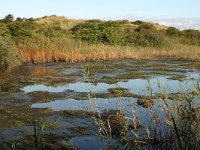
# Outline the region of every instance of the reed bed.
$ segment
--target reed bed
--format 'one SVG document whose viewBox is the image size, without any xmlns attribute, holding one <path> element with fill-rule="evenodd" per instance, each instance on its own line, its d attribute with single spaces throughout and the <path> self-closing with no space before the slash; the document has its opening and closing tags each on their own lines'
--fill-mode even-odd
<svg viewBox="0 0 200 150">
<path fill-rule="evenodd" d="M 17 45 L 17 49 L 22 56 L 24 63 L 35 63 L 58 62 L 58 61 L 65 62 L 72 62 L 70 63 L 89 61 L 107 60 L 118 59 L 165 59 L 163 58 L 181 60 L 198 61 L 200 57 L 200 46 L 193 46 L 177 44 L 170 48 L 156 48 L 146 47 L 124 46 L 116 45 L 94 44 L 90 44 L 74 40 L 68 37 L 60 38 L 49 38 L 42 36 L 38 37 L 31 39 L 27 39 L 21 43 Z"/>
</svg>

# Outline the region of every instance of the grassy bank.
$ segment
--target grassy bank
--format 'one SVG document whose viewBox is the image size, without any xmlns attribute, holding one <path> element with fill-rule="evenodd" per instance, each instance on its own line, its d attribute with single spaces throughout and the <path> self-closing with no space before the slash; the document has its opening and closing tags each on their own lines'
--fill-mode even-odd
<svg viewBox="0 0 200 150">
<path fill-rule="evenodd" d="M 90 20 L 71 20 L 64 17 L 51 16 L 33 19 L 34 18 L 21 18 L 13 19 L 12 15 L 8 15 L 4 19 L 0 20 L 0 33 L 3 41 L 14 41 L 11 47 L 7 47 L 7 50 L 0 49 L 7 52 L 12 51 L 14 52 L 13 48 L 16 48 L 18 54 L 9 56 L 14 57 L 13 62 L 8 59 L 11 59 L 1 54 L 1 62 L 4 58 L 10 63 L 6 66 L 4 62 L 1 68 L 8 68 L 7 66 L 11 66 L 14 64 L 18 64 L 15 60 L 19 60 L 19 56 L 21 56 L 23 63 L 39 63 L 63 61 L 72 62 L 106 60 L 123 58 L 138 59 L 150 59 L 165 58 L 196 61 L 199 60 L 200 54 L 200 32 L 196 30 L 187 30 L 181 31 L 172 27 L 168 27 L 146 22 L 139 21 L 131 22 L 127 20 L 110 21 Z"/>
<path fill-rule="evenodd" d="M 142 47 L 137 46 L 117 45 L 108 45 L 100 43 L 94 44 L 90 44 L 65 37 L 59 38 L 54 38 L 52 39 L 42 36 L 34 38 L 30 39 L 24 39 L 25 44 L 18 45 L 18 51 L 23 57 L 24 62 L 32 63 L 30 62 L 38 63 L 63 61 L 70 62 L 96 61 L 100 60 L 123 59 L 156 59 L 165 58 L 181 60 L 198 61 L 200 57 L 200 46 L 178 44 L 171 48 L 170 49 L 166 48 Z"/>
</svg>

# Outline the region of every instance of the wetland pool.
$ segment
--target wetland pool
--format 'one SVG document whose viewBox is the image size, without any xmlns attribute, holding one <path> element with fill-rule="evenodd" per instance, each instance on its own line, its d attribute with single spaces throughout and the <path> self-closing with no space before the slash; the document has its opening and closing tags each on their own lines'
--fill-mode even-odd
<svg viewBox="0 0 200 150">
<path fill-rule="evenodd" d="M 165 117 L 162 109 L 164 106 L 162 99 L 157 98 L 162 94 L 168 96 L 170 106 L 174 106 L 176 102 L 174 100 L 179 95 L 183 95 L 190 92 L 200 81 L 200 63 L 194 62 L 167 60 L 153 60 L 149 61 L 145 60 L 119 60 L 117 61 L 91 62 L 78 64 L 60 63 L 55 63 L 32 65 L 23 65 L 12 70 L 1 74 L 0 85 L 0 149 L 5 149 L 15 144 L 18 149 L 23 148 L 24 144 L 28 148 L 34 148 L 34 125 L 41 120 L 55 127 L 46 127 L 43 135 L 47 146 L 42 149 L 60 149 L 64 148 L 79 149 L 109 149 L 110 146 L 107 140 L 98 135 L 98 128 L 95 123 L 94 116 L 101 115 L 103 116 L 107 113 L 122 111 L 126 117 L 132 118 L 135 113 L 143 126 L 148 126 L 152 116 L 152 110 L 155 110 L 161 119 Z M 196 97 L 193 103 L 194 107 L 199 107 L 199 97 Z M 124 149 L 123 145 L 119 144 L 117 149 Z M 167 126 L 158 127 L 164 131 Z M 107 145 L 105 148 L 105 142 Z"/>
</svg>

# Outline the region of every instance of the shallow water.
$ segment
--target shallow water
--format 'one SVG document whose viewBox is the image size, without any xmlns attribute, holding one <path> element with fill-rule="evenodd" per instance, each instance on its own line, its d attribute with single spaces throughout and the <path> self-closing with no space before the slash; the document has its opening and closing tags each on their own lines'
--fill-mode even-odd
<svg viewBox="0 0 200 150">
<path fill-rule="evenodd" d="M 39 91 L 52 92 L 64 92 L 68 90 L 72 90 L 75 92 L 83 92 L 100 93 L 104 93 L 108 92 L 108 89 L 115 88 L 121 88 L 126 89 L 132 93 L 134 94 L 143 95 L 148 95 L 148 87 L 152 88 L 152 93 L 155 94 L 160 92 L 161 91 L 165 90 L 169 93 L 175 93 L 186 90 L 190 90 L 192 87 L 197 81 L 196 79 L 200 77 L 196 74 L 192 74 L 192 76 L 188 76 L 188 78 L 191 78 L 196 80 L 187 80 L 183 81 L 173 80 L 167 79 L 170 77 L 157 77 L 149 79 L 129 79 L 128 81 L 124 82 L 121 81 L 115 84 L 101 83 L 96 83 L 96 84 L 81 82 L 71 83 L 61 86 L 55 86 L 57 87 L 43 85 L 41 84 L 26 86 L 20 89 L 24 92 L 27 93 Z M 160 82 L 160 89 L 158 86 L 158 82 Z"/>
<path fill-rule="evenodd" d="M 76 92 L 90 92 L 94 93 L 105 92 L 110 88 L 114 88 L 115 86 L 116 85 L 111 85 L 104 83 L 97 83 L 97 85 L 93 85 L 92 83 L 77 82 L 75 83 L 70 83 L 63 86 L 59 86 L 55 87 L 43 85 L 34 85 L 23 87 L 21 90 L 26 93 L 28 93 L 38 91 L 55 92 L 63 92 L 68 90 L 72 90 Z"/>
<path fill-rule="evenodd" d="M 54 111 L 69 110 L 76 111 L 80 110 L 92 112 L 98 112 L 102 113 L 109 112 L 109 110 L 122 110 L 126 116 L 131 117 L 132 117 L 134 111 L 136 113 L 139 118 L 141 118 L 140 122 L 145 125 L 149 120 L 151 117 L 150 110 L 149 108 L 145 108 L 137 105 L 137 100 L 138 99 L 134 98 L 120 97 L 122 98 L 111 98 L 107 99 L 97 98 L 89 100 L 75 100 L 73 99 L 57 100 L 46 103 L 38 103 L 32 104 L 31 108 L 50 108 Z M 154 100 L 153 101 L 154 105 L 153 105 L 152 109 L 155 109 L 162 119 L 164 114 L 163 113 L 161 109 L 162 105 L 163 105 L 163 101 L 156 99 Z M 173 105 L 172 101 L 170 105 Z"/>
<path fill-rule="evenodd" d="M 147 126 L 152 117 L 150 113 L 155 109 L 162 119 L 164 115 L 162 111 L 163 101 L 156 99 L 152 99 L 153 103 L 152 109 L 146 108 L 137 104 L 140 96 L 154 96 L 162 91 L 168 94 L 173 94 L 190 91 L 200 79 L 199 70 L 195 69 L 190 69 L 184 66 L 189 64 L 189 62 L 175 61 L 139 61 L 124 60 L 120 61 L 115 61 L 96 63 L 70 64 L 45 64 L 36 66 L 34 65 L 25 65 L 15 69 L 14 71 L 9 74 L 2 75 L 0 86 L 0 105 L 1 103 L 0 111 L 2 111 L 2 119 L 5 114 L 7 118 L 1 123 L 0 134 L 0 141 L 9 142 L 17 140 L 33 134 L 33 127 L 29 123 L 44 117 L 48 122 L 52 122 L 55 120 L 59 122 L 59 127 L 53 130 L 48 132 L 56 136 L 69 137 L 74 145 L 82 149 L 94 148 L 95 149 L 101 147 L 99 143 L 102 139 L 90 133 L 98 134 L 94 127 L 94 123 L 81 113 L 75 111 L 90 112 L 94 112 L 99 111 L 100 113 L 109 112 L 109 110 L 123 110 L 126 116 L 132 117 L 133 113 L 137 113 L 139 119 L 142 125 Z M 43 116 L 33 113 L 29 116 L 30 121 L 28 122 L 24 121 L 24 124 L 18 124 L 25 118 L 21 116 L 16 117 L 15 113 L 22 107 L 24 108 L 20 110 L 26 115 L 26 108 L 31 109 L 34 111 L 42 109 L 51 111 L 51 113 Z M 86 82 L 81 73 L 81 65 L 89 65 L 92 73 L 91 78 L 93 79 L 97 79 L 97 82 Z M 147 74 L 146 79 L 142 78 L 130 78 L 126 79 L 122 78 L 117 78 L 118 75 L 121 75 L 134 72 Z M 65 131 L 66 127 L 72 129 L 75 124 L 77 128 L 84 127 L 84 133 Z M 119 89 L 130 93 L 129 97 L 125 95 L 120 96 L 115 93 L 113 94 L 111 89 Z M 64 110 L 74 112 L 74 114 L 66 115 L 58 114 Z M 176 77 L 176 75 L 182 75 L 186 78 L 176 78 L 172 80 L 171 77 Z M 199 98 L 197 97 L 193 105 L 199 105 Z M 104 94 L 108 94 L 108 98 L 103 98 Z M 173 71 L 166 71 L 165 68 L 169 68 Z M 169 100 L 169 103 L 173 106 L 173 101 Z M 88 98 L 87 93 L 90 93 L 91 98 Z M 17 124 L 16 127 L 10 127 L 14 124 Z M 70 144 L 67 140 L 64 144 Z M 96 94 L 99 98 L 94 98 Z M 166 130 L 163 126 L 161 130 Z M 31 129 L 31 133 L 26 130 Z M 15 128 L 19 125 L 21 128 Z M 158 68 L 164 69 L 160 71 Z M 109 83 L 111 79 L 113 82 Z M 18 137 L 15 135 L 21 135 Z"/>
<path fill-rule="evenodd" d="M 92 150 L 96 149 L 94 150 L 103 149 L 101 150 L 108 149 L 123 149 L 125 148 L 121 145 L 117 145 L 117 148 L 113 143 L 115 142 L 113 139 L 112 144 L 110 143 L 109 142 L 107 139 L 96 136 L 83 136 L 81 137 L 76 137 L 72 138 L 70 142 L 78 147 L 79 149 L 84 150 Z M 63 143 L 66 144 L 70 144 L 68 141 L 67 143 Z"/>
<path fill-rule="evenodd" d="M 92 111 L 96 112 L 97 110 L 97 109 L 101 111 L 109 109 L 110 110 L 116 110 L 120 108 L 123 110 L 127 110 L 130 109 L 131 106 L 135 104 L 136 106 L 137 99 L 133 98 L 126 98 L 120 97 L 122 98 L 110 98 L 108 99 L 98 98 L 87 100 L 76 100 L 72 99 L 58 100 L 46 103 L 38 103 L 32 104 L 32 108 L 51 108 L 55 111 L 66 110 L 79 110 Z"/>
</svg>

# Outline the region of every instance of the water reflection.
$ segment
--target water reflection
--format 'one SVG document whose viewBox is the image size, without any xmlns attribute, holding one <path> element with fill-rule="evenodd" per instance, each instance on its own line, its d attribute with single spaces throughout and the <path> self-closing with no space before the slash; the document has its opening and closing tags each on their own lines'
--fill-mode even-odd
<svg viewBox="0 0 200 150">
<path fill-rule="evenodd" d="M 89 100 L 81 100 L 83 101 L 71 99 L 58 100 L 46 103 L 38 103 L 32 104 L 32 108 L 51 108 L 55 111 L 64 110 L 87 110 L 96 112 L 97 108 L 101 111 L 102 111 L 109 108 L 110 109 L 116 110 L 120 108 L 123 110 L 128 110 L 134 104 L 136 104 L 137 100 L 138 99 L 132 98 L 127 98 L 124 97 L 120 98 L 108 98 L 110 99 L 97 98 Z"/>
<path fill-rule="evenodd" d="M 192 86 L 196 83 L 196 80 L 183 80 L 185 81 L 171 80 L 167 78 L 169 77 L 159 77 L 157 78 L 153 78 L 148 81 L 144 79 L 131 79 L 126 82 L 118 82 L 117 84 L 99 83 L 96 84 L 80 82 L 72 83 L 67 84 L 63 86 L 58 86 L 56 87 L 43 85 L 37 84 L 39 85 L 24 86 L 21 90 L 27 93 L 38 91 L 53 92 L 63 92 L 68 90 L 72 90 L 76 92 L 85 92 L 100 93 L 104 93 L 108 92 L 108 89 L 112 88 L 116 88 L 118 87 L 129 90 L 130 93 L 141 95 L 147 95 L 149 94 L 148 87 L 151 87 L 153 95 L 154 94 L 161 92 L 159 91 L 165 89 L 170 93 L 176 93 L 180 91 L 189 90 L 193 87 Z M 160 84 L 161 88 L 158 87 L 158 82 L 160 82 Z"/>
<path fill-rule="evenodd" d="M 59 86 L 55 87 L 43 85 L 36 85 L 26 86 L 21 89 L 23 91 L 26 93 L 28 93 L 38 91 L 53 92 L 57 93 L 58 92 L 63 92 L 68 90 L 72 90 L 76 92 L 90 92 L 94 93 L 105 92 L 107 91 L 107 89 L 116 87 L 116 85 L 112 85 L 105 83 L 99 83 L 95 85 L 91 83 L 77 82 L 75 83 L 70 83 L 63 86 Z"/>
<path fill-rule="evenodd" d="M 83 101 L 71 99 L 57 100 L 51 102 L 45 103 L 38 103 L 32 104 L 31 108 L 50 108 L 54 111 L 67 110 L 77 111 L 79 110 L 97 112 L 99 111 L 101 113 L 111 110 L 123 110 L 124 114 L 127 116 L 132 117 L 134 112 L 136 113 L 142 124 L 146 124 L 147 122 L 151 120 L 151 110 L 154 109 L 156 110 L 157 114 L 159 114 L 160 118 L 164 118 L 164 113 L 163 115 L 162 107 L 164 107 L 163 101 L 158 99 L 153 100 L 154 106 L 153 104 L 152 109 L 142 107 L 142 106 L 137 105 L 137 100 L 138 99 L 134 98 L 120 97 L 122 98 L 108 98 L 110 99 L 97 98 L 89 100 L 83 100 Z M 169 101 L 170 106 L 171 105 L 175 104 L 174 103 L 173 101 Z"/>
</svg>

